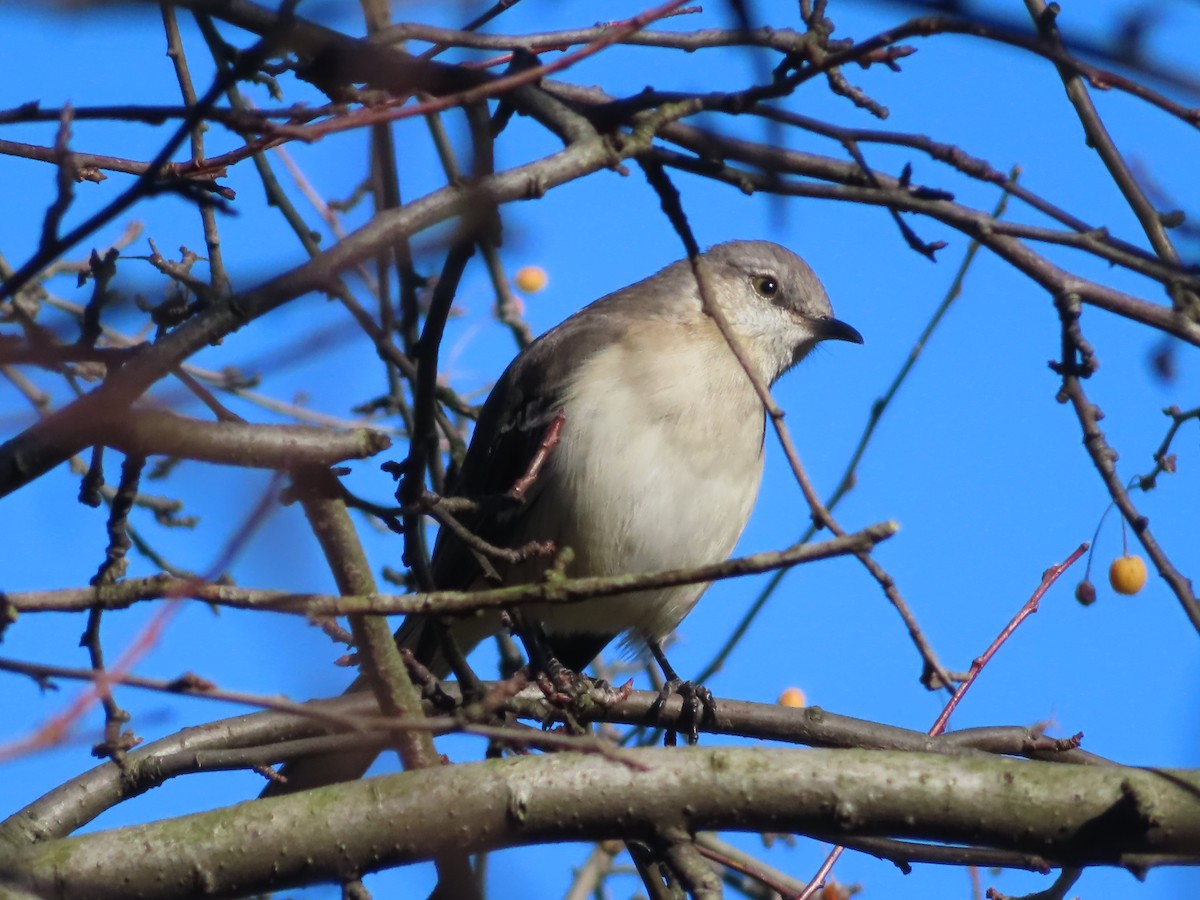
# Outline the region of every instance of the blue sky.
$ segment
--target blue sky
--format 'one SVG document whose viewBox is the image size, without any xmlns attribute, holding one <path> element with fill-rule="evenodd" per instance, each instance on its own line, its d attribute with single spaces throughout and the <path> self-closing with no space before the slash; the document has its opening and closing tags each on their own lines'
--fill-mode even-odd
<svg viewBox="0 0 1200 900">
<path fill-rule="evenodd" d="M 838 518 L 848 528 L 895 518 L 903 531 L 878 551 L 947 666 L 964 670 L 1034 590 L 1043 569 L 1088 540 L 1109 501 L 1046 362 L 1058 352 L 1057 317 L 1045 291 L 989 254 L 981 252 L 964 289 L 876 433 Z M 1167 588 L 1155 579 L 1135 598 L 1113 596 L 1102 576 L 1122 543 L 1117 518 L 1110 515 L 1097 545 L 1098 604 L 1084 610 L 1070 596 L 1082 566 L 1067 575 L 988 668 L 952 721 L 952 727 L 1049 721 L 1056 736 L 1084 731 L 1086 749 L 1131 765 L 1200 766 L 1193 686 L 1200 675 L 1200 641 Z M 932 220 L 908 219 L 923 239 L 948 241 L 935 265 L 907 249 L 885 210 L 810 200 L 771 201 L 679 175 L 684 206 L 702 245 L 739 237 L 775 239 L 802 254 L 823 279 L 839 316 L 859 328 L 867 343 L 822 348 L 775 389 L 809 473 L 825 495 L 833 489 L 869 413 L 945 292 L 968 242 Z M 1141 246 L 1137 224 L 1083 138 L 1052 65 L 966 36 L 921 40 L 899 75 L 878 67 L 846 73 L 892 111 L 881 125 L 814 80 L 789 101 L 787 108 L 847 125 L 931 134 L 1005 169 L 1020 164 L 1025 187 Z M 840 713 L 925 729 L 943 702 L 916 683 L 921 668 L 899 620 L 859 564 L 840 559 L 790 572 L 752 631 L 708 685 L 717 695 L 772 702 L 784 686 L 800 685 L 811 702 Z M 548 270 L 549 287 L 528 299 L 528 320 L 539 333 L 599 295 L 646 276 L 683 253 L 654 196 L 636 170 L 629 176 L 606 172 L 505 209 L 504 260 L 510 271 L 531 263 Z M 0 104 L 178 103 L 156 9 L 136 6 L 58 17 L 33 4 L 0 11 L 9 49 L 0 63 Z M 163 678 L 194 670 L 226 687 L 301 698 L 338 692 L 350 675 L 330 664 L 343 651 L 300 620 L 245 615 L 189 604 L 136 671 Z M 344 326 L 341 308 L 309 295 L 198 357 L 205 367 L 266 365 L 262 392 L 336 417 L 382 390 L 382 371 L 373 354 L 349 340 L 293 357 L 293 340 L 315 328 Z M 1179 346 L 1179 377 L 1166 385 L 1149 372 L 1157 337 L 1119 318 L 1087 308 L 1083 323 L 1103 366 L 1088 385 L 1125 478 L 1147 470 L 1167 424 L 1162 407 L 1195 407 L 1200 380 L 1195 355 Z M 79 481 L 62 469 L 0 502 L 4 590 L 83 585 L 104 556 L 104 513 L 73 504 Z M 266 485 L 266 475 L 188 463 L 155 490 L 182 497 L 203 522 L 196 531 L 163 530 L 146 516 L 133 521 L 166 557 L 202 572 Z M 1185 208 L 1196 208 L 1195 131 L 1124 95 L 1094 94 L 1117 145 Z M 241 165 L 225 181 L 239 196 L 220 226 L 235 287 L 248 287 L 305 256 L 292 235 L 267 211 L 252 166 Z M 564 74 L 565 79 L 628 94 L 650 83 L 661 88 L 735 88 L 747 77 L 743 57 L 692 55 L 655 69 L 651 50 L 618 47 Z M 442 354 L 451 380 L 463 389 L 485 390 L 514 352 L 511 336 L 490 317 L 491 289 L 477 260 L 462 284 Z M 240 584 L 308 591 L 333 589 L 298 509 L 280 508 L 246 546 L 231 570 Z M 1179 569 L 1192 576 L 1200 563 L 1194 524 L 1198 450 L 1194 422 L 1178 438 L 1179 472 L 1136 500 Z M 0 254 L 17 266 L 34 251 L 55 171 L 43 163 L 0 156 L 8 214 L 0 217 Z M 765 579 L 716 585 L 684 624 L 670 659 L 683 676 L 701 670 Z M 0 780 L 0 810 L 6 814 L 92 763 L 88 751 L 101 718 L 93 713 L 67 745 L 7 764 Z M 738 552 L 779 548 L 803 531 L 808 515 L 776 444 L 769 439 L 765 487 Z M 101 828 L 244 799 L 258 790 L 257 775 L 180 779 L 101 818 Z M 138 220 L 145 234 L 127 253 L 203 247 L 198 217 L 183 201 L 166 197 L 142 205 L 70 255 L 79 259 Z M 588 848 L 567 845 L 547 864 L 544 849 L 498 853 L 489 865 L 496 896 L 557 897 Z M 891 865 L 850 855 L 835 870 L 840 881 L 863 883 L 869 897 L 970 896 L 965 872 L 924 867 L 902 879 Z M 85 666 L 78 618 L 29 615 L 9 629 L 1 653 L 9 658 Z M 363 135 L 351 133 L 288 148 L 322 197 L 347 197 L 364 163 Z M 523 32 L 584 25 L 637 12 L 639 4 L 525 1 L 496 21 L 494 30 Z M 129 690 L 119 696 L 147 740 L 239 709 Z M 1200 883 L 1195 873 L 1154 871 L 1142 886 L 1120 871 L 1087 872 L 1074 892 L 1084 896 L 1193 897 Z M 912 152 L 867 147 L 870 164 L 893 175 L 912 161 L 915 181 L 950 189 L 965 204 L 990 209 L 997 194 Z M 10 675 L 0 743 L 17 738 L 67 705 L 78 686 L 47 694 Z M 144 160 L 154 154 L 168 130 L 79 122 L 73 148 Z M 1182 66 L 1200 34 L 1196 5 L 1167 2 L 1150 46 Z M 397 124 L 407 198 L 436 188 L 432 152 L 419 121 Z M 840 35 L 864 38 L 903 19 L 897 6 L 835 1 L 830 12 Z M 497 166 L 508 167 L 554 149 L 533 123 L 517 118 L 497 146 Z M 1098 38 L 1129 3 L 1064 2 L 1062 29 Z M 1159 303 L 1156 286 L 1066 252 L 1048 252 L 1059 264 Z M 767 854 L 772 863 L 803 879 L 820 862 L 821 847 L 802 841 Z M 106 617 L 105 644 L 113 656 L 142 630 L 149 608 Z M 7 437 L 32 421 L 27 404 L 0 379 L 0 433 Z M 424 896 L 428 873 L 413 869 L 373 881 L 379 896 Z M 115 174 L 103 185 L 79 184 L 71 223 L 129 183 Z M 361 530 L 373 565 L 399 566 L 399 541 L 365 524 Z M 120 286 L 153 297 L 164 285 L 147 265 L 130 260 L 122 265 Z M 403 6 L 399 15 L 461 24 L 481 5 Z M 371 461 L 354 466 L 353 487 L 386 502 L 392 481 Z M 352 4 L 300 4 L 300 11 L 353 31 Z M 1012 895 L 1047 886 L 1037 876 L 1003 873 L 983 880 Z M 4 127 L 0 138 L 50 144 L 54 127 Z M 794 3 L 758 3 L 758 18 L 794 26 Z M 200 90 L 208 84 L 202 44 L 190 28 L 184 33 Z M 796 148 L 843 157 L 833 141 L 789 135 Z M 671 27 L 724 25 L 720 3 Z M 82 304 L 88 294 L 67 278 L 50 285 L 62 298 Z M 747 137 L 761 137 L 761 123 L 745 118 L 719 124 Z M 128 306 L 105 321 L 133 332 L 139 316 Z M 237 145 L 216 127 L 208 133 L 210 154 Z M 479 756 L 477 742 L 448 744 L 457 760 Z M 283 421 L 255 406 L 233 405 L 255 421 Z M 1038 214 L 1014 205 L 1013 218 L 1042 225 Z M 320 100 L 289 83 L 288 99 Z M 135 557 L 130 574 L 150 574 L 150 564 Z M 626 879 L 613 884 L 618 895 L 636 890 Z M 1015 16 L 1019 3 L 989 6 Z"/>
</svg>

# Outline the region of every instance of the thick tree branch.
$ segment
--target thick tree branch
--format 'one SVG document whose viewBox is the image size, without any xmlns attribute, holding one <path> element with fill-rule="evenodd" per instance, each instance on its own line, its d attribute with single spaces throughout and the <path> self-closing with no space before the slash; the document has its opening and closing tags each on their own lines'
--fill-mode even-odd
<svg viewBox="0 0 1200 900">
<path fill-rule="evenodd" d="M 0 844 L 20 845 L 72 833 L 109 808 L 180 775 L 274 764 L 301 754 L 360 750 L 367 745 L 381 747 L 393 722 L 381 717 L 376 699 L 366 691 L 308 702 L 293 712 L 267 711 L 211 722 L 196 728 L 188 728 L 127 753 L 124 769 L 107 763 L 75 777 L 0 823 Z M 796 708 L 721 698 L 713 717 L 702 724 L 703 732 L 829 748 L 853 748 L 961 755 L 1001 754 L 1075 765 L 1114 765 L 1108 761 L 1041 734 L 1038 730 L 1018 726 L 965 729 L 938 736 L 832 713 L 818 707 Z M 540 690 L 527 690 L 503 700 L 502 709 L 535 722 L 579 720 L 652 727 L 677 721 L 684 703 L 676 694 L 660 705 L 657 691 L 633 691 L 618 701 L 600 691 L 595 698 L 582 698 L 577 710 L 569 712 L 548 700 Z M 454 723 L 427 721 L 418 723 L 425 732 L 454 730 Z M 456 702 L 460 699 L 456 684 L 447 684 L 444 691 Z M 330 724 L 340 724 L 342 733 L 330 734 Z M 439 712 L 426 700 L 426 714 Z M 491 697 L 499 685 L 485 685 Z"/>
<path fill-rule="evenodd" d="M 663 833 L 712 829 L 902 837 L 1036 853 L 1054 865 L 1142 865 L 1146 859 L 1200 862 L 1200 774 L 1186 771 L 1083 767 L 860 750 L 786 750 L 724 747 L 635 750 L 617 760 L 595 755 L 555 754 L 428 769 L 325 788 L 151 824 L 46 842 L 0 855 L 0 878 L 49 898 L 176 897 L 181 885 L 202 883 L 207 894 L 222 895 L 353 877 L 388 866 L 424 861 L 449 848 L 470 853 L 547 841 L 654 838 Z M 454 806 L 457 816 L 429 816 L 427 810 Z"/>
</svg>

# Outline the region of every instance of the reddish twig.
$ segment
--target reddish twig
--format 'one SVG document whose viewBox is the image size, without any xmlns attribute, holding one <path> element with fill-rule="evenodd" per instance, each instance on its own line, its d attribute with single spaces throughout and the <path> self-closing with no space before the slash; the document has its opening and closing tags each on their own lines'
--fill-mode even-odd
<svg viewBox="0 0 1200 900">
<path fill-rule="evenodd" d="M 428 115 L 458 106 L 465 106 L 498 96 L 523 86 L 536 83 L 545 77 L 568 68 L 635 33 L 650 23 L 669 16 L 687 0 L 670 0 L 637 15 L 613 24 L 592 41 L 554 61 L 502 76 L 461 92 L 433 98 L 413 105 L 407 105 L 409 97 L 404 97 L 380 106 L 366 107 L 343 116 L 299 129 L 280 126 L 277 131 L 306 140 L 316 140 L 329 134 L 374 124 Z"/>
<path fill-rule="evenodd" d="M 929 735 L 936 737 L 944 733 L 950 717 L 981 672 L 1003 644 L 1027 618 L 1038 610 L 1041 599 L 1058 578 L 1088 550 L 1089 545 L 1085 541 L 1065 560 L 1043 571 L 1041 582 L 1030 598 L 981 655 L 973 661 L 967 676 L 956 689 L 932 727 L 928 731 Z M 838 845 L 827 857 L 797 900 L 809 900 L 821 886 L 845 848 Z"/>
<path fill-rule="evenodd" d="M 565 422 L 565 413 L 560 410 L 548 427 L 525 473 L 516 481 L 508 492 L 508 496 L 519 501 L 523 500 L 527 491 L 534 484 L 550 454 L 559 442 L 563 426 Z"/>
<path fill-rule="evenodd" d="M 1089 544 L 1084 541 L 1066 560 L 1049 568 L 1043 573 L 1041 583 L 1027 602 L 1006 626 L 982 655 L 973 661 L 967 677 L 958 687 L 929 732 L 933 737 L 942 734 L 952 714 L 980 673 L 1002 645 L 1023 622 L 1027 618 L 1038 610 L 1040 602 L 1046 592 L 1064 572 L 1088 550 Z"/>
</svg>

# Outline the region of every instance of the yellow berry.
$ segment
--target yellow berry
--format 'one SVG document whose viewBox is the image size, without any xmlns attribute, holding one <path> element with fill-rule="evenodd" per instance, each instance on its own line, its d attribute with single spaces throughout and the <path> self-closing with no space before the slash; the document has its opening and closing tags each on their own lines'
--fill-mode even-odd
<svg viewBox="0 0 1200 900">
<path fill-rule="evenodd" d="M 806 698 L 802 690 L 796 687 L 787 687 L 780 695 L 778 699 L 778 703 L 785 706 L 799 708 L 806 706 Z"/>
<path fill-rule="evenodd" d="M 1109 578 L 1111 586 L 1118 594 L 1131 595 L 1138 593 L 1144 586 L 1147 579 L 1147 571 L 1145 563 L 1139 555 L 1121 556 L 1114 560 L 1110 567 Z"/>
<path fill-rule="evenodd" d="M 548 282 L 548 276 L 543 268 L 536 266 L 527 266 L 522 268 L 517 272 L 514 280 L 517 287 L 525 293 L 535 293 L 544 289 Z"/>
</svg>

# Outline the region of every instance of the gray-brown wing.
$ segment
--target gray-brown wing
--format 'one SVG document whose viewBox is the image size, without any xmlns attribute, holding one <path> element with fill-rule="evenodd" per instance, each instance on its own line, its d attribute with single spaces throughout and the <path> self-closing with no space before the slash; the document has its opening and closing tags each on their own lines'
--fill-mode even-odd
<svg viewBox="0 0 1200 900">
<path fill-rule="evenodd" d="M 619 319 L 592 308 L 587 316 L 574 316 L 540 338 L 513 361 L 497 383 L 483 407 L 459 475 L 449 491 L 450 495 L 475 499 L 495 498 L 506 493 L 526 474 L 550 426 L 561 411 L 572 374 L 593 353 L 615 340 L 620 330 Z M 492 544 L 511 547 L 515 523 L 541 503 L 554 501 L 544 490 L 546 479 L 538 478 L 531 485 L 522 504 L 510 506 L 491 504 L 476 512 L 459 514 L 458 518 L 467 529 Z M 432 572 L 438 589 L 461 590 L 470 588 L 483 573 L 475 554 L 447 529 L 441 530 L 435 547 Z"/>
</svg>

